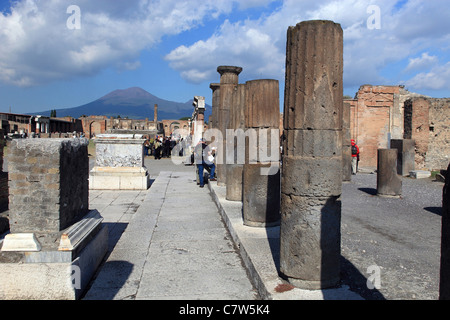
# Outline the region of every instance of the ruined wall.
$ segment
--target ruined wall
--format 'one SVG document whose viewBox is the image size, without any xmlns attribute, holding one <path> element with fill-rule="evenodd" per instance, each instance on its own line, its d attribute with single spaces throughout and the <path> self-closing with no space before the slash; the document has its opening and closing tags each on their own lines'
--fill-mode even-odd
<svg viewBox="0 0 450 320">
<path fill-rule="evenodd" d="M 445 169 L 448 165 L 450 161 L 450 98 L 445 98 L 443 99 L 430 99 L 431 103 L 429 113 L 429 142 L 425 165 L 431 170 L 438 169 Z"/>
<path fill-rule="evenodd" d="M 450 99 L 436 99 L 409 92 L 401 86 L 377 86 L 365 85 L 360 87 L 354 99 L 346 100 L 351 106 L 351 138 L 356 140 L 361 152 L 360 159 L 360 167 L 377 167 L 377 150 L 390 147 L 390 139 L 414 139 L 416 143 L 416 169 L 425 169 L 429 170 L 440 169 L 445 169 L 448 165 L 450 153 L 449 146 L 450 135 L 449 131 L 450 107 Z"/>
</svg>

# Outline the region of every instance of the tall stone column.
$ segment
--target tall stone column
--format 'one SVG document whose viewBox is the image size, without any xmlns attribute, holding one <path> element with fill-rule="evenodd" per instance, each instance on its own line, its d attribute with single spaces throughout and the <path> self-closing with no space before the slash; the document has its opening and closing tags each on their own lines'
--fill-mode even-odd
<svg viewBox="0 0 450 320">
<path fill-rule="evenodd" d="M 233 100 L 230 112 L 230 118 L 229 129 L 232 129 L 225 135 L 226 143 L 226 182 L 226 199 L 230 201 L 242 201 L 242 181 L 243 168 L 245 157 L 245 141 L 242 141 L 245 124 L 245 112 L 244 108 L 245 102 L 245 84 L 238 84 L 233 93 Z"/>
<path fill-rule="evenodd" d="M 218 116 L 220 100 L 220 84 L 218 83 L 212 83 L 211 82 L 210 87 L 212 91 L 212 104 L 211 127 L 215 129 L 219 128 L 218 127 Z"/>
<path fill-rule="evenodd" d="M 279 141 L 271 141 L 272 131 L 276 131 L 275 137 L 279 138 L 280 117 L 279 102 L 279 84 L 277 80 L 266 79 L 262 80 L 255 80 L 246 82 L 245 125 L 246 132 L 254 131 L 255 136 L 248 135 L 248 141 L 246 144 L 246 156 L 245 163 L 243 167 L 243 216 L 244 224 L 248 226 L 261 227 L 267 227 L 278 225 L 280 220 L 280 186 L 279 155 Z M 268 168 L 275 163 L 264 164 L 259 161 L 256 163 L 250 163 L 250 148 L 258 150 L 265 150 L 270 155 L 271 159 L 277 161 L 277 166 L 276 171 L 269 174 L 264 174 L 260 169 Z M 267 141 L 261 141 L 258 134 L 267 130 Z M 277 154 L 270 154 L 275 149 Z M 272 148 L 273 143 L 277 148 Z"/>
<path fill-rule="evenodd" d="M 399 197 L 402 192 L 402 182 L 401 178 L 397 175 L 397 149 L 378 149 L 377 172 L 377 195 L 382 196 Z"/>
<path fill-rule="evenodd" d="M 216 155 L 217 163 L 217 182 L 219 186 L 225 186 L 227 181 L 225 159 L 226 144 L 225 143 L 226 131 L 229 127 L 230 123 L 230 111 L 233 101 L 233 95 L 234 91 L 237 87 L 239 81 L 238 76 L 242 71 L 242 67 L 232 66 L 220 66 L 216 69 L 220 75 L 220 99 L 218 117 L 218 128 L 222 133 L 223 137 L 222 148 L 222 153 L 220 149 Z"/>
<path fill-rule="evenodd" d="M 284 114 L 284 131 L 285 135 L 281 187 L 280 265 L 281 274 L 293 285 L 305 289 L 321 289 L 338 285 L 340 278 L 340 241 L 342 173 L 342 124 L 343 92 L 343 32 L 341 26 L 331 21 L 306 21 L 288 28 L 287 37 L 286 72 Z"/>
<path fill-rule="evenodd" d="M 154 106 L 154 122 L 156 127 L 157 127 L 158 115 L 158 106 L 156 103 Z"/>
</svg>

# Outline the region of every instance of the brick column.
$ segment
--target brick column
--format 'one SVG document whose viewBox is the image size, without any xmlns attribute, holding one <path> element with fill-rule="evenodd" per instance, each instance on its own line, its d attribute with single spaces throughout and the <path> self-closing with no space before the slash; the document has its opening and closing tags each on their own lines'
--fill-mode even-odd
<svg viewBox="0 0 450 320">
<path fill-rule="evenodd" d="M 246 146 L 246 157 L 243 169 L 243 214 L 244 224 L 248 226 L 261 227 L 266 227 L 278 225 L 280 220 L 280 175 L 279 166 L 277 166 L 276 171 L 269 174 L 262 174 L 261 169 L 265 168 L 268 169 L 273 163 L 269 164 L 255 163 L 249 163 L 249 147 L 259 151 L 259 147 L 268 151 L 272 160 L 278 161 L 279 157 L 279 141 L 271 141 L 272 130 L 277 130 L 275 136 L 279 138 L 280 115 L 279 104 L 279 84 L 277 80 L 264 79 L 266 80 L 255 80 L 246 82 L 245 125 L 246 131 L 254 131 L 255 135 L 252 139 L 250 134 Z M 260 131 L 267 129 L 267 145 L 260 145 L 261 142 L 265 143 L 266 141 L 257 141 Z M 276 155 L 270 154 L 273 149 L 272 144 L 276 146 Z"/>
<path fill-rule="evenodd" d="M 342 168 L 343 51 L 343 32 L 341 26 L 330 21 L 306 21 L 289 28 L 287 35 L 286 73 L 284 116 L 285 136 L 281 188 L 280 264 L 280 272 L 292 285 L 306 289 L 315 289 L 333 287 L 339 283 L 340 261 L 340 239 Z"/>
</svg>

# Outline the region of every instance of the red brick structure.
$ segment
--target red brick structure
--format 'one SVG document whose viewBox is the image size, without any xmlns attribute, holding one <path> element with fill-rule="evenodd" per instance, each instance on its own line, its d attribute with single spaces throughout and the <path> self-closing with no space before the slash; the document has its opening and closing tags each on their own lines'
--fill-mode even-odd
<svg viewBox="0 0 450 320">
<path fill-rule="evenodd" d="M 344 100 L 351 105 L 351 121 L 350 126 L 351 138 L 356 140 L 361 152 L 359 167 L 368 167 L 375 168 L 377 164 L 377 150 L 390 147 L 390 139 L 414 139 L 416 143 L 416 169 L 445 169 L 450 161 L 450 147 L 447 141 L 450 139 L 450 133 L 448 121 L 450 117 L 450 99 L 436 99 L 409 92 L 402 86 L 382 86 L 362 85 L 356 94 L 355 99 Z"/>
</svg>

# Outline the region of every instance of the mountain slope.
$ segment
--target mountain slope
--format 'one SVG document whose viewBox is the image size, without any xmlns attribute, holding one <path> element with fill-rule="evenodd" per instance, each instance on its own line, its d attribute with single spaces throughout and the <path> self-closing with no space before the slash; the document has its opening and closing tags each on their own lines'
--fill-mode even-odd
<svg viewBox="0 0 450 320">
<path fill-rule="evenodd" d="M 193 110 L 192 100 L 184 103 L 170 101 L 159 98 L 144 90 L 138 87 L 133 87 L 126 89 L 113 91 L 102 97 L 94 101 L 78 107 L 62 109 L 56 109 L 57 117 L 72 116 L 70 117 L 78 118 L 84 115 L 88 116 L 93 115 L 104 115 L 108 117 L 117 117 L 119 114 L 122 118 L 127 117 L 131 119 L 143 119 L 148 118 L 153 121 L 154 115 L 154 105 L 158 104 L 158 120 L 164 120 L 179 119 L 183 117 L 191 117 Z M 211 107 L 206 105 L 205 120 L 211 113 Z M 50 110 L 33 114 L 36 115 L 50 116 Z"/>
</svg>

